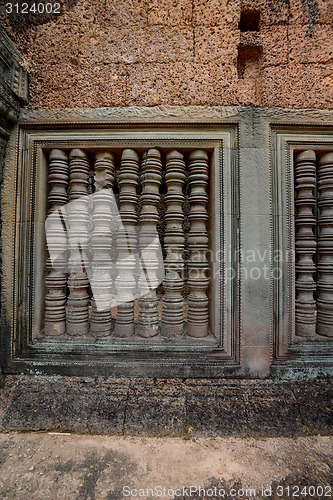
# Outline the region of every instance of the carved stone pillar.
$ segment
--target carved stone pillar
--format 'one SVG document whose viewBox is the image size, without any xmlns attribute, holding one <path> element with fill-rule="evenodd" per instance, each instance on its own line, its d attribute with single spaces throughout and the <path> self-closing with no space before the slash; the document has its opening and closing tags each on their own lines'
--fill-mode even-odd
<svg viewBox="0 0 333 500">
<path fill-rule="evenodd" d="M 317 289 L 318 287 L 317 312 L 317 334 L 333 338 L 333 152 L 323 154 L 319 159 L 318 164 L 318 205 L 319 209 L 318 226 L 319 231 L 318 236 Z"/>
<path fill-rule="evenodd" d="M 150 149 L 143 155 L 142 166 L 142 191 L 140 199 L 141 203 L 140 223 L 141 227 L 139 242 L 142 270 L 138 285 L 139 285 L 139 291 L 150 290 L 139 298 L 139 311 L 137 331 L 138 335 L 145 337 L 152 337 L 158 334 L 159 325 L 158 304 L 156 289 L 158 285 L 157 272 L 160 264 L 157 257 L 158 253 L 159 243 L 157 231 L 158 215 L 158 211 L 157 207 L 160 199 L 159 189 L 161 181 L 162 164 L 160 151 L 156 149 Z"/>
<path fill-rule="evenodd" d="M 136 207 L 138 202 L 137 187 L 139 175 L 139 157 L 137 151 L 130 149 L 124 149 L 122 152 L 119 179 L 120 192 L 119 199 L 119 208 L 121 219 L 121 223 L 117 238 L 118 260 L 117 258 L 118 275 L 116 280 L 117 298 L 117 315 L 115 329 L 115 333 L 117 337 L 130 337 L 134 335 L 134 298 L 136 290 L 136 282 L 134 275 L 137 263 L 136 259 L 137 249 L 137 216 Z"/>
<path fill-rule="evenodd" d="M 112 220 L 113 216 L 112 211 L 114 199 L 112 190 L 114 179 L 114 154 L 105 151 L 95 153 L 95 161 L 94 165 L 95 173 L 95 192 L 93 196 L 93 229 L 91 241 L 91 249 L 93 254 L 92 269 L 91 287 L 93 295 L 92 300 L 92 308 L 90 326 L 90 333 L 94 336 L 106 336 L 111 334 L 111 325 L 112 279 L 111 275 L 112 263 L 111 255 L 112 245 Z"/>
<path fill-rule="evenodd" d="M 68 284 L 70 292 L 67 302 L 66 314 L 67 332 L 70 335 L 83 335 L 88 333 L 89 327 L 89 300 L 88 289 L 89 281 L 86 270 L 86 265 L 88 261 L 87 254 L 89 239 L 89 233 L 88 229 L 89 219 L 89 200 L 88 196 L 89 172 L 89 165 L 86 153 L 79 149 L 73 149 L 69 154 L 70 162 L 69 168 L 70 174 L 70 181 L 68 223 L 68 244 L 70 252 L 69 264 L 70 272 L 68 280 Z"/>
<path fill-rule="evenodd" d="M 175 337 L 183 335 L 184 325 L 184 301 L 182 295 L 183 279 L 182 275 L 184 264 L 183 265 L 184 234 L 183 225 L 184 217 L 183 208 L 184 196 L 182 190 L 184 185 L 186 168 L 183 155 L 176 151 L 170 151 L 166 157 L 166 183 L 168 191 L 165 197 L 167 208 L 165 217 L 166 223 L 166 228 L 164 241 L 166 252 L 165 266 L 166 276 L 163 282 L 165 294 L 163 298 L 162 321 L 162 336 Z"/>
<path fill-rule="evenodd" d="M 296 194 L 295 205 L 296 209 L 295 220 L 296 233 L 295 238 L 296 264 L 295 262 L 296 278 L 295 324 L 295 331 L 296 335 L 304 337 L 310 337 L 315 335 L 316 323 L 316 319 L 314 293 L 316 286 L 314 277 L 315 269 L 314 257 L 316 252 L 315 227 L 316 222 L 314 210 L 316 202 L 315 197 L 316 167 L 316 153 L 310 149 L 297 154 L 295 158 L 295 184 Z"/>
<path fill-rule="evenodd" d="M 197 150 L 190 153 L 189 158 L 189 178 L 191 191 L 190 198 L 191 207 L 189 217 L 191 225 L 188 240 L 190 255 L 188 284 L 190 291 L 188 299 L 188 309 L 187 334 L 192 337 L 201 338 L 207 336 L 209 323 L 208 318 L 208 303 L 207 290 L 209 280 L 207 276 L 208 270 L 207 252 L 208 250 L 208 238 L 207 227 L 208 214 L 207 210 L 208 196 L 206 191 L 208 182 L 208 155 L 206 151 L 202 150 Z"/>
<path fill-rule="evenodd" d="M 68 202 L 68 196 L 67 192 L 69 175 L 68 156 L 66 152 L 58 149 L 53 149 L 49 155 L 49 173 L 48 178 L 49 188 L 48 201 L 49 205 L 48 220 L 47 239 L 49 243 L 49 256 L 46 263 L 46 267 L 48 274 L 45 281 L 47 292 L 45 303 L 45 335 L 60 335 L 65 333 L 66 327 L 66 288 L 67 284 L 66 275 L 67 260 L 66 262 L 67 238 L 64 228 L 66 225 L 65 212 L 57 210 Z"/>
</svg>

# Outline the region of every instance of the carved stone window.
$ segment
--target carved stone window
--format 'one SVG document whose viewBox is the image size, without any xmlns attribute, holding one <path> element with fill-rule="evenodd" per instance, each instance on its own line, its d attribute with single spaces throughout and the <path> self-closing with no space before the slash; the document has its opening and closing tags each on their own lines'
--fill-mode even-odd
<svg viewBox="0 0 333 500">
<path fill-rule="evenodd" d="M 275 263 L 274 280 L 275 358 L 280 361 L 287 360 L 291 355 L 296 362 L 313 361 L 329 362 L 329 357 L 332 353 L 333 325 L 333 147 L 331 128 L 312 127 L 311 131 L 297 127 L 281 127 L 273 128 L 272 140 L 273 150 L 273 195 L 274 207 L 273 246 Z"/>
<path fill-rule="evenodd" d="M 186 340 L 188 336 L 195 339 L 215 339 L 209 324 L 208 291 L 209 284 L 208 194 L 210 151 L 202 149 L 160 149 L 155 147 L 142 150 L 129 148 L 104 150 L 61 149 L 44 150 L 48 163 L 48 214 L 46 230 L 48 251 L 44 327 L 40 338 L 61 337 L 63 341 L 81 337 L 111 339 L 116 338 L 136 339 L 147 338 Z"/>
<path fill-rule="evenodd" d="M 295 265 L 296 273 L 295 332 L 297 336 L 312 338 L 318 336 L 333 337 L 333 151 L 329 152 L 319 153 L 312 149 L 295 153 L 295 188 L 296 192 L 295 205 L 295 224 L 296 230 L 295 243 L 296 261 Z"/>
<path fill-rule="evenodd" d="M 21 124 L 6 165 L 15 164 L 13 153 L 17 151 L 17 170 L 11 189 L 16 201 L 14 212 L 17 221 L 13 237 L 13 279 L 8 298 L 7 366 L 9 371 L 33 371 L 40 368 L 45 372 L 97 374 L 101 373 L 177 375 L 191 374 L 195 376 L 202 370 L 218 373 L 221 362 L 238 367 L 237 306 L 238 265 L 237 260 L 237 198 L 236 129 L 234 125 L 216 125 L 96 124 L 77 127 L 66 124 L 59 126 L 44 124 Z"/>
</svg>

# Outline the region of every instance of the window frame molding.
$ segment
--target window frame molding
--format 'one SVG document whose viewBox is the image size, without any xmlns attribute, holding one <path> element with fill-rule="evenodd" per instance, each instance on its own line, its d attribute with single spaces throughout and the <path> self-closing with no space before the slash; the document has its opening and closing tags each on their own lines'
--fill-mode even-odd
<svg viewBox="0 0 333 500">
<path fill-rule="evenodd" d="M 3 357 L 4 370 L 8 373 L 40 373 L 89 375 L 182 376 L 221 376 L 221 369 L 233 374 L 239 373 L 240 367 L 239 330 L 239 263 L 234 256 L 239 255 L 239 218 L 238 123 L 223 121 L 212 123 L 208 120 L 176 121 L 163 117 L 157 122 L 151 119 L 133 121 L 130 116 L 126 119 L 82 121 L 62 120 L 55 123 L 50 120 L 19 122 L 8 150 L 5 169 L 13 177 L 7 178 L 5 193 L 6 219 L 13 222 L 11 230 L 6 223 L 5 238 L 12 242 L 10 248 L 12 268 L 4 277 L 6 318 L 2 338 L 4 350 Z M 40 281 L 34 282 L 35 271 L 41 277 L 43 270 L 34 267 L 33 250 L 39 242 L 34 227 L 35 223 L 42 224 L 46 213 L 47 193 L 41 191 L 43 172 L 47 166 L 42 152 L 43 148 L 93 147 L 112 148 L 111 141 L 124 147 L 134 147 L 134 143 L 148 143 L 147 134 L 152 145 L 164 144 L 170 147 L 194 144 L 201 148 L 206 144 L 215 150 L 214 173 L 214 181 L 217 185 L 214 198 L 217 234 L 219 240 L 217 244 L 227 258 L 221 265 L 222 276 L 218 291 L 215 286 L 215 303 L 220 304 L 216 323 L 220 323 L 223 337 L 223 347 L 214 347 L 208 343 L 181 347 L 177 345 L 165 347 L 148 342 L 144 348 L 114 344 L 105 349 L 105 344 L 101 351 L 77 345 L 53 346 L 48 343 L 44 347 L 31 344 L 34 303 Z M 227 280 L 225 274 L 228 266 L 236 270 L 234 280 Z M 11 203 L 15 208 L 11 211 Z M 6 260 L 8 268 L 8 254 Z"/>
<path fill-rule="evenodd" d="M 271 242 L 274 256 L 278 252 L 282 252 L 282 255 L 292 255 L 295 251 L 294 198 L 294 152 L 303 151 L 309 149 L 324 151 L 333 150 L 333 127 L 329 125 L 308 125 L 303 123 L 285 124 L 273 123 L 271 127 L 271 140 L 272 158 L 271 167 L 272 217 L 272 225 Z M 272 279 L 272 309 L 271 313 L 273 337 L 272 342 L 274 360 L 272 365 L 305 366 L 328 366 L 332 364 L 333 358 L 333 344 L 332 339 L 326 337 L 309 339 L 295 336 L 295 258 L 291 260 L 279 262 L 275 265 L 282 279 L 278 280 Z"/>
</svg>

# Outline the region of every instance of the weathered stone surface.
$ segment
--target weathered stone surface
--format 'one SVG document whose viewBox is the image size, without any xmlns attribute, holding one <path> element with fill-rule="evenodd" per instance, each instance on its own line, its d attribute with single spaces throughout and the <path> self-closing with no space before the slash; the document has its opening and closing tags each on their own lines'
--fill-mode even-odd
<svg viewBox="0 0 333 500">
<path fill-rule="evenodd" d="M 293 393 L 293 384 L 284 383 L 275 385 L 273 384 L 258 385 L 254 383 L 247 388 L 245 395 L 245 406 L 248 418 L 247 422 L 249 434 L 261 436 L 291 436 L 300 434 L 303 430 L 299 404 Z"/>
<path fill-rule="evenodd" d="M 3 218 L 3 201 L 2 197 L 4 174 L 3 176 L 4 165 L 4 161 L 7 145 L 12 129 L 18 118 L 20 107 L 28 102 L 28 78 L 23 58 L 0 25 L 0 51 L 1 55 L 0 62 L 0 189 L 0 235 L 0 290 L 2 290 L 3 284 L 4 271 L 2 253 L 2 248 L 3 228 L 2 224 Z M 4 333 L 4 315 L 0 305 L 0 347 L 4 344 L 2 336 Z M 0 365 L 0 381 L 2 376 L 2 369 Z"/>
<path fill-rule="evenodd" d="M 232 64 L 237 65 L 237 47 L 239 43 L 239 31 L 234 29 L 229 25 L 225 23 L 221 25 L 209 27 L 209 31 L 206 26 L 197 26 L 195 29 L 195 62 L 201 63 Z"/>
<path fill-rule="evenodd" d="M 118 380 L 116 384 L 110 378 L 106 381 L 99 379 L 78 379 L 74 378 L 68 379 L 61 377 L 21 377 L 11 391 L 9 400 L 4 409 L 0 426 L 7 430 L 31 431 L 46 430 L 68 431 L 72 432 L 111 433 L 122 433 L 125 405 L 128 383 Z M 6 381 L 5 388 L 8 394 L 13 380 Z"/>
<path fill-rule="evenodd" d="M 128 381 L 124 380 L 100 379 L 78 379 L 74 378 L 65 382 L 67 388 L 66 393 L 66 405 L 64 408 L 64 418 L 62 422 L 61 429 L 63 430 L 67 429 L 71 432 L 87 432 L 95 434 L 107 433 L 114 434 L 114 433 L 121 434 L 123 430 L 124 417 L 128 388 Z"/>
<path fill-rule="evenodd" d="M 264 68 L 262 72 L 263 93 L 260 105 L 265 106 L 279 106 L 282 101 L 286 106 L 291 107 L 295 106 L 296 102 L 300 102 L 298 97 L 302 96 L 302 105 L 309 108 L 324 107 L 331 109 L 333 105 L 332 82 L 332 73 L 330 65 L 313 64 L 310 71 L 306 65 L 302 64 L 293 64 L 292 66 L 286 65 Z"/>
<path fill-rule="evenodd" d="M 64 414 L 66 398 L 66 385 L 62 383 L 60 378 L 54 377 L 50 378 L 28 377 L 17 380 L 12 392 L 2 418 L 1 426 L 9 430 L 32 431 L 57 429 L 61 426 L 60 422 Z"/>
<path fill-rule="evenodd" d="M 288 27 L 284 25 L 276 25 L 274 26 L 263 26 L 260 30 L 260 35 L 262 50 L 262 63 L 263 67 L 274 66 L 288 63 L 288 59 L 290 50 L 290 46 L 288 43 L 288 35 L 289 37 Z"/>
<path fill-rule="evenodd" d="M 247 424 L 247 418 L 245 410 L 243 390 L 238 383 L 233 383 L 222 385 L 217 385 L 213 383 L 193 386 L 190 382 L 186 387 L 187 427 L 192 427 L 196 435 L 207 436 L 229 436 L 231 435 L 244 436 L 248 433 Z"/>
<path fill-rule="evenodd" d="M 174 105 L 202 105 L 214 103 L 218 105 L 223 103 L 227 105 L 235 104 L 237 100 L 229 85 L 236 80 L 237 69 L 230 64 L 200 63 L 193 64 L 185 63 L 147 65 L 145 64 L 132 65 L 128 67 L 128 79 L 127 102 L 132 105 L 158 105 L 170 103 Z"/>
<path fill-rule="evenodd" d="M 194 0 L 193 5 L 193 26 L 201 26 L 203 25 L 209 27 L 214 26 L 218 26 L 224 23 L 230 24 L 236 29 L 239 21 L 240 9 L 241 4 L 240 0 L 233 0 L 232 2 L 228 2 L 228 0 Z M 210 29 L 208 29 L 206 34 L 209 34 Z"/>
<path fill-rule="evenodd" d="M 0 392 L 0 427 L 2 431 L 52 430 L 64 432 L 122 434 L 146 436 L 184 436 L 192 426 L 193 436 L 290 436 L 306 434 L 332 434 L 333 412 L 333 383 L 328 379 L 293 382 L 220 380 L 214 381 L 207 379 L 131 379 L 22 376 L 6 376 Z"/>
<path fill-rule="evenodd" d="M 66 2 L 62 14 L 43 23 L 29 22 L 21 16 L 8 18 L 0 12 L 0 21 L 26 58 L 26 65 L 31 73 L 30 108 L 125 106 L 133 104 L 152 106 L 163 104 L 247 105 L 304 108 L 331 108 L 332 67 L 331 22 L 333 16 L 331 2 L 296 0 L 289 2 L 285 0 L 222 0 L 181 0 L 119 1 L 116 6 L 112 1 L 77 0 L 71 3 Z M 241 12 L 258 11 L 261 19 L 256 34 L 263 50 L 255 71 L 244 79 L 237 76 L 237 51 L 242 39 L 249 37 L 247 32 L 240 33 L 239 24 Z"/>
<path fill-rule="evenodd" d="M 176 435 L 181 436 L 184 431 L 186 424 L 186 416 L 184 386 L 183 382 L 179 380 L 162 380 L 140 379 L 136 382 L 130 384 L 124 426 L 124 430 L 125 434 L 141 435 Z"/>
<path fill-rule="evenodd" d="M 303 425 L 303 434 L 313 434 L 317 433 L 324 434 L 328 433 L 332 435 L 333 423 L 333 414 L 332 410 L 333 392 L 333 385 L 331 380 L 327 379 L 323 379 L 319 381 L 313 381 L 310 385 L 303 381 L 292 385 L 290 387 L 293 392 L 299 408 L 300 415 L 300 419 Z"/>
<path fill-rule="evenodd" d="M 185 26 L 191 25 L 193 9 L 193 0 L 148 0 L 148 25 Z"/>
<path fill-rule="evenodd" d="M 299 24 L 292 27 L 292 29 L 288 28 L 288 39 L 289 57 L 290 64 L 326 64 L 330 65 L 332 62 L 333 46 L 332 42 L 333 38 L 333 28 L 331 24 L 317 25 L 311 37 L 307 33 L 307 26 Z"/>
</svg>

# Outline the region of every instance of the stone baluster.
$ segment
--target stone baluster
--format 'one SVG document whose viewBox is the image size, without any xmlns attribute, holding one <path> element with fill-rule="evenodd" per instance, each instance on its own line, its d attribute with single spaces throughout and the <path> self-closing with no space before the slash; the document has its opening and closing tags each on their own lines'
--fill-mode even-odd
<svg viewBox="0 0 333 500">
<path fill-rule="evenodd" d="M 184 219 L 183 206 L 184 199 L 183 190 L 186 168 L 183 155 L 177 151 L 172 151 L 167 153 L 166 158 L 166 177 L 167 193 L 165 197 L 167 208 L 165 217 L 166 223 L 166 228 L 164 242 L 166 251 L 165 268 L 166 275 L 163 284 L 165 294 L 163 297 L 162 320 L 162 335 L 168 337 L 175 337 L 183 335 L 184 325 L 184 301 L 182 296 L 183 280 L 183 265 L 184 236 L 183 223 Z"/>
<path fill-rule="evenodd" d="M 68 284 L 70 292 L 68 297 L 66 313 L 67 333 L 70 335 L 83 335 L 88 333 L 89 327 L 89 300 L 88 289 L 89 281 L 86 269 L 88 258 L 87 253 L 88 249 L 89 237 L 88 224 L 89 226 L 89 205 L 90 201 L 88 195 L 89 173 L 89 164 L 87 156 L 85 152 L 79 149 L 72 149 L 69 156 L 70 162 L 69 166 L 70 178 L 68 221 L 68 243 L 70 254 L 69 262 L 70 274 L 68 280 Z"/>
<path fill-rule="evenodd" d="M 121 218 L 121 223 L 117 238 L 117 244 L 118 256 L 117 260 L 118 274 L 116 281 L 117 297 L 117 313 L 115 329 L 115 333 L 117 337 L 130 337 L 134 335 L 134 298 L 136 290 L 136 281 L 134 275 L 136 269 L 137 239 L 137 224 L 138 220 L 136 209 L 138 201 L 137 188 L 139 176 L 139 157 L 137 151 L 130 149 L 124 149 L 122 152 L 119 179 L 120 194 L 119 195 L 119 210 Z"/>
<path fill-rule="evenodd" d="M 188 284 L 190 291 L 188 299 L 188 309 L 187 334 L 192 337 L 201 338 L 207 336 L 209 323 L 208 312 L 208 303 L 207 290 L 209 280 L 207 276 L 208 270 L 207 252 L 208 250 L 208 239 L 207 226 L 208 214 L 207 210 L 208 196 L 206 191 L 208 182 L 208 155 L 206 151 L 201 150 L 197 150 L 190 153 L 189 158 L 189 179 L 191 191 L 190 198 L 191 207 L 189 217 L 191 225 L 188 240 L 190 255 Z"/>
<path fill-rule="evenodd" d="M 68 197 L 67 193 L 69 170 L 67 152 L 53 148 L 49 155 L 49 174 L 48 178 L 49 188 L 48 201 L 49 205 L 48 218 L 47 238 L 50 243 L 49 252 L 49 256 L 46 263 L 46 268 L 48 272 L 46 280 L 46 285 L 47 293 L 45 301 L 45 335 L 60 335 L 65 333 L 66 327 L 66 266 L 67 237 L 64 227 L 66 227 L 66 217 L 65 212 L 57 210 L 68 202 Z M 51 251 L 54 256 L 51 260 Z"/>
<path fill-rule="evenodd" d="M 143 155 L 142 168 L 142 192 L 140 197 L 141 205 L 140 222 L 141 228 L 139 242 L 142 270 L 138 285 L 140 294 L 145 290 L 150 290 L 139 298 L 139 310 L 137 330 L 138 335 L 145 337 L 152 337 L 159 334 L 159 330 L 158 299 L 157 300 L 156 289 L 158 285 L 157 273 L 160 264 L 157 257 L 158 253 L 159 242 L 157 234 L 158 212 L 157 206 L 160 198 L 159 189 L 161 181 L 161 174 L 162 170 L 161 155 L 157 149 L 150 149 Z"/>
<path fill-rule="evenodd" d="M 113 212 L 114 198 L 112 190 L 114 179 L 114 156 L 111 152 L 105 151 L 100 151 L 95 154 L 94 170 L 95 186 L 95 192 L 93 195 L 93 213 L 92 217 L 93 225 L 93 229 L 91 241 L 92 261 L 92 274 L 91 278 L 92 300 L 92 307 L 90 323 L 90 334 L 94 336 L 107 336 L 111 334 L 111 325 L 112 279 L 111 275 L 112 265 L 111 253 L 112 247 L 112 232 Z"/>
<path fill-rule="evenodd" d="M 295 237 L 295 254 L 296 260 L 295 264 L 296 278 L 295 321 L 295 331 L 296 335 L 304 337 L 310 337 L 315 335 L 316 323 L 316 306 L 314 296 L 316 285 L 314 277 L 315 269 L 314 257 L 316 252 L 315 225 L 316 223 L 314 210 L 316 202 L 315 197 L 316 167 L 316 153 L 310 149 L 297 154 L 295 158 L 295 187 L 296 191 L 295 208 L 295 226 L 296 230 Z"/>
<path fill-rule="evenodd" d="M 328 337 L 333 337 L 333 152 L 329 152 L 321 155 L 318 162 L 318 205 L 319 209 L 318 226 L 319 231 L 318 236 L 317 286 L 318 291 L 317 306 L 317 334 Z"/>
</svg>

